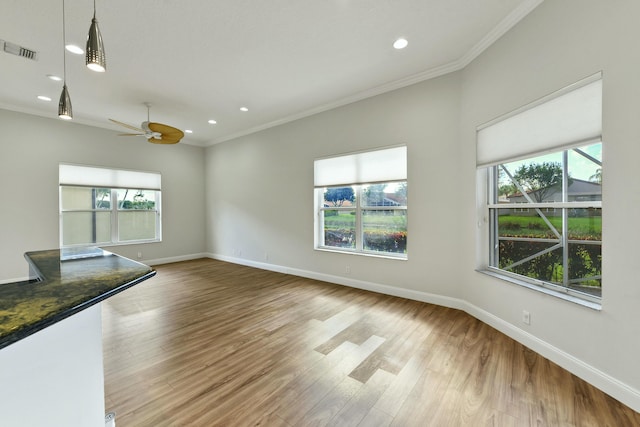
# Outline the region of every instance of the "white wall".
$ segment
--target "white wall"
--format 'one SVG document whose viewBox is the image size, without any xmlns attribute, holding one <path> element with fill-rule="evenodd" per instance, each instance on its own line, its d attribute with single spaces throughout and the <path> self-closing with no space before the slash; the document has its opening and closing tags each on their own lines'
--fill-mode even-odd
<svg viewBox="0 0 640 427">
<path fill-rule="evenodd" d="M 640 286 L 635 283 L 640 228 L 635 226 L 640 206 L 637 171 L 640 155 L 640 50 L 636 45 L 640 37 L 640 1 L 562 0 L 543 3 L 464 70 L 206 149 L 207 213 L 207 249 L 213 257 L 462 308 L 531 347 L 640 411 L 640 371 L 638 364 L 640 325 Z M 604 145 L 603 255 L 604 285 L 602 311 L 597 311 L 475 272 L 480 236 L 476 206 L 475 130 L 478 125 L 601 70 L 604 74 Z M 313 251 L 312 167 L 314 158 L 406 142 L 409 154 L 409 258 L 408 262 Z M 531 312 L 531 326 L 520 322 L 523 308 Z M 344 273 L 348 264 L 352 274 Z"/>
<path fill-rule="evenodd" d="M 0 283 L 28 276 L 28 267 L 23 257 L 25 251 L 57 248 L 59 244 L 58 203 L 58 164 L 64 162 L 160 172 L 162 176 L 162 193 L 163 241 L 159 243 L 112 247 L 111 251 L 136 259 L 139 251 L 143 254 L 142 261 L 181 257 L 204 253 L 205 247 L 204 224 L 204 167 L 203 148 L 181 144 L 167 146 L 151 144 L 142 139 L 118 137 L 116 132 L 59 120 L 0 110 L 0 186 L 1 190 L 0 229 Z"/>
<path fill-rule="evenodd" d="M 640 50 L 637 43 L 640 37 L 637 19 L 640 14 L 640 2 L 633 0 L 602 1 L 598 0 L 546 1 L 463 71 L 461 131 L 462 156 L 460 160 L 465 181 L 471 183 L 474 178 L 474 151 L 476 126 L 598 71 L 603 70 L 603 289 L 602 312 L 589 309 L 475 273 L 476 255 L 471 241 L 461 249 L 464 268 L 460 270 L 466 300 L 476 307 L 524 331 L 527 344 L 584 376 L 593 383 L 640 409 L 640 369 L 637 364 L 640 351 L 640 290 L 636 270 L 640 229 L 636 226 L 640 209 L 640 191 L 637 171 L 640 158 Z M 475 187 L 467 184 L 461 192 L 464 234 L 470 236 L 476 234 L 474 202 Z M 520 320 L 524 309 L 531 311 L 531 326 L 524 325 Z M 615 381 L 624 382 L 615 391 Z"/>
<path fill-rule="evenodd" d="M 207 249 L 219 258 L 256 265 L 260 263 L 271 264 L 266 268 L 286 267 L 286 271 L 304 275 L 315 273 L 329 275 L 328 279 L 356 280 L 438 295 L 459 296 L 459 282 L 453 273 L 457 268 L 456 252 L 460 245 L 458 235 L 460 214 L 456 208 L 461 184 L 457 165 L 459 113 L 459 74 L 446 76 L 336 109 L 226 143 L 207 148 Z M 394 260 L 315 251 L 313 247 L 313 160 L 318 157 L 405 143 L 408 148 L 408 188 L 409 206 L 408 229 L 408 261 Z M 352 274 L 345 274 L 347 264 Z"/>
</svg>

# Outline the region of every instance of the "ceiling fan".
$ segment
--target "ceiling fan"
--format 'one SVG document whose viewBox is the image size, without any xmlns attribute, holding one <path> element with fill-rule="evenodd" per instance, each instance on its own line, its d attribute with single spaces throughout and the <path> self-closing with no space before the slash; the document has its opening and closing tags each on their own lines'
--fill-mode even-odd
<svg viewBox="0 0 640 427">
<path fill-rule="evenodd" d="M 179 142 L 184 137 L 184 133 L 179 129 L 173 127 L 162 123 L 150 122 L 149 117 L 150 103 L 144 103 L 147 107 L 147 121 L 142 122 L 139 128 L 129 124 L 112 119 L 108 119 L 112 122 L 129 129 L 136 131 L 138 133 L 127 133 L 119 134 L 119 136 L 144 136 L 149 142 L 157 144 L 174 144 Z"/>
</svg>

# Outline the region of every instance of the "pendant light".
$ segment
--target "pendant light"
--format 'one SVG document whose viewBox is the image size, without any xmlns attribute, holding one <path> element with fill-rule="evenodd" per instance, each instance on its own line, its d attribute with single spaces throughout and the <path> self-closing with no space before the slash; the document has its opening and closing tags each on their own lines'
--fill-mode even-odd
<svg viewBox="0 0 640 427">
<path fill-rule="evenodd" d="M 94 0 L 94 13 L 88 35 L 86 46 L 86 65 L 90 70 L 98 72 L 106 72 L 106 60 L 103 42 L 96 17 L 96 1 Z"/>
<path fill-rule="evenodd" d="M 65 4 L 64 0 L 62 0 L 63 43 L 63 88 L 60 98 L 58 108 L 58 114 L 61 119 L 69 120 L 73 119 L 72 106 L 69 94 L 66 83 L 66 51 L 65 47 L 66 43 L 65 20 Z"/>
</svg>

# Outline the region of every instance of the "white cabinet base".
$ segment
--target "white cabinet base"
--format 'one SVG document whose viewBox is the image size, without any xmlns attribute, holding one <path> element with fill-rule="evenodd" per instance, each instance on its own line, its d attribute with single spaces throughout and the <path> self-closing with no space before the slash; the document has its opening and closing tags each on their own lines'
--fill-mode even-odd
<svg viewBox="0 0 640 427">
<path fill-rule="evenodd" d="M 104 383 L 102 345 L 101 304 L 97 304 L 0 350 L 0 426 L 15 427 L 25 426 L 36 427 L 105 427 Z"/>
</svg>

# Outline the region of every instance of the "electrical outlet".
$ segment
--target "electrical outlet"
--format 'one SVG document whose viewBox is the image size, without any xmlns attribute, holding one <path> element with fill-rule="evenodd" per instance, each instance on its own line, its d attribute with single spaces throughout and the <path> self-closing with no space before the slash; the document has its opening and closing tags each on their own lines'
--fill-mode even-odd
<svg viewBox="0 0 640 427">
<path fill-rule="evenodd" d="M 351 268 L 348 264 L 346 267 L 345 265 L 345 273 L 347 274 L 351 274 Z"/>
<path fill-rule="evenodd" d="M 530 323 L 531 319 L 530 314 L 527 310 L 523 310 L 522 315 L 522 322 L 528 325 L 530 325 Z"/>
<path fill-rule="evenodd" d="M 143 255 L 142 252 L 138 252 L 137 254 L 137 258 L 140 259 L 142 259 Z"/>
</svg>

